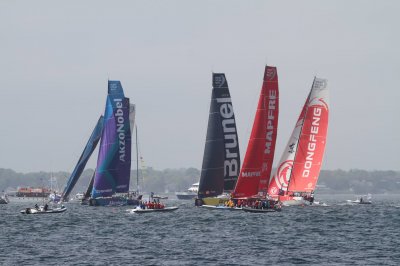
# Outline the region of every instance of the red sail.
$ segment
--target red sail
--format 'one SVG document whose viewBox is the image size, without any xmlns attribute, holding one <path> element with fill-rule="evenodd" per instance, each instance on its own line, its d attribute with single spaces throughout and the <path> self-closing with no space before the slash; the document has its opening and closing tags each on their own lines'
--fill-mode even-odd
<svg viewBox="0 0 400 266">
<path fill-rule="evenodd" d="M 328 101 L 328 92 L 326 86 L 327 80 L 315 78 L 313 87 L 309 97 L 307 109 L 305 113 L 305 117 L 300 136 L 297 150 L 289 183 L 288 191 L 295 192 L 311 192 L 315 190 L 323 159 L 326 142 L 328 123 L 328 116 L 329 112 Z"/>
<path fill-rule="evenodd" d="M 256 195 L 260 192 L 265 193 L 267 192 L 274 156 L 277 133 L 279 106 L 279 100 L 278 79 L 276 67 L 265 66 L 264 80 L 252 129 L 245 157 L 237 183 L 234 192 L 234 197 L 248 197 Z"/>
</svg>

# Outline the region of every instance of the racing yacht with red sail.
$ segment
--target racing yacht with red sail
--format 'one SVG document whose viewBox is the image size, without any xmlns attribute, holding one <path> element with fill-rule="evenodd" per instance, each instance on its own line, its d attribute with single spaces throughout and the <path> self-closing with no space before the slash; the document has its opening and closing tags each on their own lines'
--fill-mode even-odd
<svg viewBox="0 0 400 266">
<path fill-rule="evenodd" d="M 327 80 L 314 77 L 313 85 L 304 105 L 291 136 L 285 149 L 280 161 L 276 172 L 270 180 L 268 194 L 271 196 L 277 197 L 287 205 L 301 204 L 313 202 L 314 192 L 318 179 L 323 159 L 326 143 L 328 125 L 329 105 Z"/>
<path fill-rule="evenodd" d="M 240 198 L 261 197 L 265 198 L 267 191 L 271 173 L 274 157 L 277 134 L 279 107 L 279 98 L 278 77 L 276 67 L 266 65 L 264 74 L 263 83 L 254 120 L 252 131 L 249 140 L 248 145 L 243 163 L 233 195 L 234 198 Z"/>
</svg>

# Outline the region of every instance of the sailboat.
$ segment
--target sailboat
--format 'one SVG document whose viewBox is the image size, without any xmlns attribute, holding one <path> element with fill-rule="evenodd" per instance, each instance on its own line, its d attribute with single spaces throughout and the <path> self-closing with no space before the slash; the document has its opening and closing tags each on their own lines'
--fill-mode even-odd
<svg viewBox="0 0 400 266">
<path fill-rule="evenodd" d="M 59 193 L 57 178 L 54 177 L 53 174 L 51 174 L 50 179 L 50 194 L 48 197 L 49 201 L 53 203 L 57 203 L 61 200 L 61 196 Z M 55 187 L 54 185 L 55 182 Z"/>
<path fill-rule="evenodd" d="M 9 201 L 8 197 L 6 193 L 5 194 L 3 190 L 3 194 L 4 195 L 0 196 L 0 204 L 8 204 L 9 202 Z"/>
<path fill-rule="evenodd" d="M 65 187 L 61 195 L 61 202 L 65 202 L 69 200 L 69 196 L 81 175 L 89 159 L 96 147 L 100 139 L 103 128 L 103 116 L 100 116 L 97 122 L 95 127 L 92 132 L 88 141 L 75 167 L 69 178 Z"/>
<path fill-rule="evenodd" d="M 269 182 L 268 194 L 272 196 L 277 197 L 287 205 L 311 204 L 314 200 L 314 192 L 318 179 L 322 164 L 326 141 L 328 125 L 329 105 L 327 80 L 315 77 L 313 83 L 311 90 L 307 98 L 288 143 L 283 153 L 276 172 Z"/>
<path fill-rule="evenodd" d="M 205 146 L 201 173 L 198 192 L 198 197 L 195 202 L 196 206 L 207 205 L 217 205 L 222 203 L 228 199 L 235 186 L 239 174 L 240 162 L 240 158 L 238 138 L 234 113 L 228 86 L 228 84 L 224 73 L 212 73 L 212 80 L 213 87 L 209 115 L 208 126 Z"/>
<path fill-rule="evenodd" d="M 244 160 L 236 186 L 233 193 L 233 198 L 249 199 L 250 198 L 266 198 L 269 181 L 274 158 L 277 133 L 279 109 L 279 98 L 278 77 L 276 67 L 266 65 L 264 74 L 263 83 L 254 120 L 252 131 L 249 140 Z"/>
<path fill-rule="evenodd" d="M 120 81 L 108 81 L 108 93 L 104 117 L 104 125 L 101 136 L 99 152 L 95 174 L 93 178 L 93 186 L 90 197 L 89 204 L 93 206 L 112 206 L 135 205 L 139 205 L 139 200 L 129 196 L 130 171 L 131 167 L 131 132 L 133 127 L 134 119 L 130 118 L 130 112 L 134 112 L 134 108 L 129 104 L 129 98 L 125 97 Z"/>
</svg>

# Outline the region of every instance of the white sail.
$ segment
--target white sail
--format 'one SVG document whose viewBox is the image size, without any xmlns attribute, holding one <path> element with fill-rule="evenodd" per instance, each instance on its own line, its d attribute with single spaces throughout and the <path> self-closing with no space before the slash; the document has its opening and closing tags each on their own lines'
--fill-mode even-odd
<svg viewBox="0 0 400 266">
<path fill-rule="evenodd" d="M 135 117 L 136 111 L 135 104 L 130 104 L 129 112 L 129 116 L 130 126 L 131 135 L 133 135 L 133 131 L 135 124 Z"/>
</svg>

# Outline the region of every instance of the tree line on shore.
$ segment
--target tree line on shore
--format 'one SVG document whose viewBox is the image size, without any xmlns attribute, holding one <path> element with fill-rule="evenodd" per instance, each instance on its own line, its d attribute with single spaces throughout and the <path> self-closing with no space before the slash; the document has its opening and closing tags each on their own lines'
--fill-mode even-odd
<svg viewBox="0 0 400 266">
<path fill-rule="evenodd" d="M 344 194 L 348 193 L 355 194 L 362 194 L 371 193 L 375 194 L 390 193 L 400 193 L 400 172 L 396 171 L 370 171 L 354 169 L 346 171 L 340 170 L 322 170 L 320 176 L 316 192 L 322 194 Z M 199 182 L 200 170 L 193 168 L 185 168 L 157 170 L 149 167 L 145 170 L 139 170 L 139 185 L 140 191 L 163 193 L 168 192 L 185 191 L 194 183 Z M 53 180 L 52 184 L 53 188 L 63 189 L 69 177 L 70 173 L 61 171 L 59 172 L 43 172 L 19 173 L 9 169 L 0 168 L 0 191 L 11 191 L 15 190 L 19 187 L 51 187 L 51 176 Z M 94 169 L 87 169 L 83 173 L 74 190 L 76 193 L 85 191 L 93 174 Z M 137 171 L 132 169 L 131 176 L 131 190 L 137 190 Z"/>
</svg>

